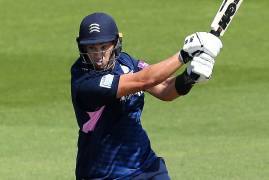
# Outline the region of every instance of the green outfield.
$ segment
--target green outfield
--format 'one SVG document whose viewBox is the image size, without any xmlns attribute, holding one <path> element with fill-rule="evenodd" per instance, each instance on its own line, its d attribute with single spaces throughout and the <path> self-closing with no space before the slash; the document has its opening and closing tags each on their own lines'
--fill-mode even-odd
<svg viewBox="0 0 269 180">
<path fill-rule="evenodd" d="M 196 31 L 208 31 L 211 22 L 222 0 L 166 0 L 115 0 L 105 1 L 93 0 L 89 1 L 81 0 L 20 0 L 14 1 L 0 0 L 0 62 L 0 180 L 74 180 L 74 172 L 76 151 L 77 127 L 70 98 L 70 78 L 69 69 L 78 55 L 75 40 L 81 19 L 86 15 L 95 11 L 103 11 L 109 13 L 115 18 L 124 37 L 123 41 L 124 49 L 135 57 L 145 59 L 150 63 L 155 63 L 173 54 L 181 48 L 185 36 Z M 154 99 L 147 93 L 146 102 L 142 122 L 151 139 L 154 150 L 161 156 L 165 157 L 170 174 L 173 180 L 264 180 L 269 178 L 269 80 L 269 62 L 268 58 L 269 42 L 268 30 L 269 26 L 267 22 L 269 16 L 268 5 L 268 0 L 245 0 L 228 30 L 223 38 L 224 49 L 217 59 L 213 77 L 209 83 L 195 87 L 189 95 L 172 102 L 167 103 Z"/>
</svg>

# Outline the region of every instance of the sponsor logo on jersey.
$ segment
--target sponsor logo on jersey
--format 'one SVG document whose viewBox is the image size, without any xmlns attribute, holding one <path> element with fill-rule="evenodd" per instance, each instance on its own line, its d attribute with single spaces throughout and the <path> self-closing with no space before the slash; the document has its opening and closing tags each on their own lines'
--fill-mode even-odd
<svg viewBox="0 0 269 180">
<path fill-rule="evenodd" d="M 106 75 L 104 75 L 101 79 L 99 86 L 102 87 L 110 89 L 112 85 L 114 77 L 114 75 L 108 74 Z"/>
<path fill-rule="evenodd" d="M 142 91 L 138 91 L 140 92 L 137 92 L 133 94 L 127 95 L 120 98 L 121 101 L 125 101 L 129 100 L 134 96 L 139 96 L 143 95 L 144 92 Z"/>
</svg>

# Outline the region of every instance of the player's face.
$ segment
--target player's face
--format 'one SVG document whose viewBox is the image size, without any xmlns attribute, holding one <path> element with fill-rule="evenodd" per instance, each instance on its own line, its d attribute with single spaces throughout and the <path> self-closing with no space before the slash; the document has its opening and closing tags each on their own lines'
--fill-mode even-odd
<svg viewBox="0 0 269 180">
<path fill-rule="evenodd" d="M 107 43 L 103 43 L 99 44 L 89 45 L 85 48 L 87 48 L 87 53 L 90 59 L 97 69 L 102 69 L 106 68 L 108 64 L 114 48 L 114 46 L 113 42 L 109 42 Z"/>
</svg>

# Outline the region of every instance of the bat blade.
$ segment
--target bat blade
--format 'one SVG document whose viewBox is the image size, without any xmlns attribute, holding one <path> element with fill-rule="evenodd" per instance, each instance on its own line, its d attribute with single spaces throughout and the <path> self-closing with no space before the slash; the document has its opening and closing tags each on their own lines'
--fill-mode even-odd
<svg viewBox="0 0 269 180">
<path fill-rule="evenodd" d="M 211 25 L 211 33 L 217 36 L 223 36 L 231 22 L 233 18 L 240 6 L 243 1 L 244 0 L 223 0 L 222 4 L 219 9 Z"/>
</svg>

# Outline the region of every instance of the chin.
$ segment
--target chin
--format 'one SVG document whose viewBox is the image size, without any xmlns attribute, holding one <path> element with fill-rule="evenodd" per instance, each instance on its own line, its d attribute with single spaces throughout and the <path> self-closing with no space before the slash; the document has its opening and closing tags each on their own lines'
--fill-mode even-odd
<svg viewBox="0 0 269 180">
<path fill-rule="evenodd" d="M 96 65 L 96 69 L 101 70 L 102 68 L 103 70 L 105 66 L 103 65 Z"/>
</svg>

